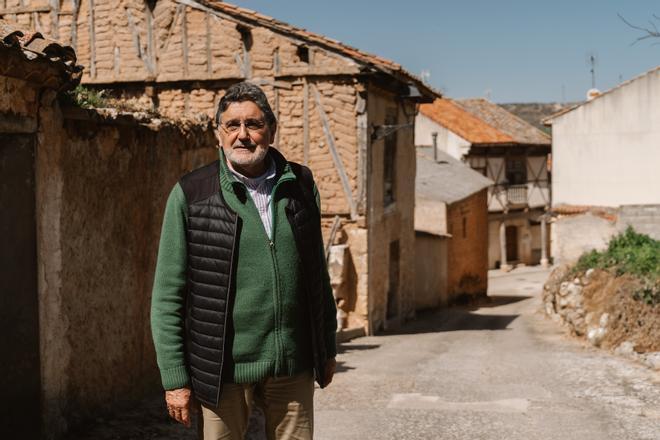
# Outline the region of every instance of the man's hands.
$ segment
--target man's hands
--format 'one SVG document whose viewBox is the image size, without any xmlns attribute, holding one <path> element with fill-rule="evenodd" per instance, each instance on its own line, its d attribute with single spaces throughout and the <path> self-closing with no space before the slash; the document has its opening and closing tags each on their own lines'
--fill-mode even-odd
<svg viewBox="0 0 660 440">
<path fill-rule="evenodd" d="M 169 415 L 177 421 L 183 424 L 187 427 L 191 427 L 191 419 L 190 415 L 191 411 L 191 392 L 190 388 L 180 388 L 173 390 L 165 391 L 165 398 Z"/>
<path fill-rule="evenodd" d="M 329 385 L 332 381 L 336 368 L 336 360 L 335 358 L 331 358 L 326 361 L 325 370 L 325 386 Z"/>
</svg>

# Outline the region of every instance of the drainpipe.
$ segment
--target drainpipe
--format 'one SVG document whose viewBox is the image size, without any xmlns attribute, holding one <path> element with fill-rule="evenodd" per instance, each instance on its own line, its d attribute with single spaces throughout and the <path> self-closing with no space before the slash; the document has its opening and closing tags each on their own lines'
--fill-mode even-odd
<svg viewBox="0 0 660 440">
<path fill-rule="evenodd" d="M 503 220 L 500 225 L 500 255 L 501 257 L 500 270 L 504 272 L 508 272 L 512 270 L 512 266 L 509 265 L 507 261 L 507 254 L 506 249 L 507 251 L 506 240 L 506 224 Z"/>
<path fill-rule="evenodd" d="M 437 141 L 438 133 L 436 132 L 434 132 L 430 135 L 432 136 L 433 150 L 434 162 L 437 162 Z"/>
<path fill-rule="evenodd" d="M 542 252 L 540 263 L 543 268 L 549 267 L 549 262 L 547 250 L 547 218 L 544 214 L 541 218 L 541 254 Z"/>
</svg>

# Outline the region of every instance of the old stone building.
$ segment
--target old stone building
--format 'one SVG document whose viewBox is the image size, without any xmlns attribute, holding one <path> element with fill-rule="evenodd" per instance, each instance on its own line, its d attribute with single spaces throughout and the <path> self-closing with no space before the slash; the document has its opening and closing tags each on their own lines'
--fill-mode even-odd
<svg viewBox="0 0 660 440">
<path fill-rule="evenodd" d="M 297 28 L 250 10 L 217 1 L 171 0 L 110 0 L 50 1 L 47 5 L 34 1 L 6 0 L 0 15 L 40 30 L 75 46 L 80 62 L 87 66 L 82 81 L 86 86 L 107 90 L 107 94 L 131 101 L 132 105 L 171 116 L 201 112 L 212 116 L 217 103 L 230 84 L 247 79 L 263 86 L 279 120 L 276 145 L 288 158 L 309 165 L 314 173 L 322 199 L 324 234 L 331 244 L 348 244 L 348 261 L 356 275 L 349 284 L 341 282 L 349 327 L 364 327 L 368 333 L 396 324 L 414 313 L 412 287 L 414 283 L 414 232 L 413 228 L 414 180 L 409 178 L 416 165 L 412 127 L 418 102 L 431 101 L 437 94 L 396 63 L 365 53 L 328 38 Z"/>
<path fill-rule="evenodd" d="M 56 438 L 83 419 L 138 400 L 160 387 L 148 319 L 150 294 L 161 220 L 168 191 L 184 171 L 216 158 L 215 138 L 209 122 L 171 121 L 143 114 L 81 108 L 63 97 L 61 92 L 76 85 L 82 72 L 73 49 L 35 33 L 23 32 L 0 20 L 0 206 L 5 214 L 0 222 L 0 229 L 6 244 L 0 247 L 0 322 L 2 361 L 0 365 L 0 383 L 6 403 L 0 415 L 0 438 Z"/>
<path fill-rule="evenodd" d="M 412 127 L 417 102 L 429 101 L 438 95 L 397 64 L 255 12 L 218 1 L 170 0 L 85 0 L 75 1 L 53 0 L 46 4 L 32 0 L 5 0 L 0 15 L 62 40 L 76 48 L 80 62 L 87 66 L 82 81 L 86 86 L 106 90 L 107 94 L 130 101 L 133 106 L 171 116 L 201 112 L 211 116 L 226 86 L 247 79 L 263 86 L 280 122 L 275 145 L 290 159 L 309 165 L 314 173 L 322 198 L 324 233 L 330 244 L 348 244 L 347 258 L 357 276 L 342 284 L 349 327 L 363 327 L 370 333 L 413 315 L 414 255 L 413 207 L 414 181 L 408 177 L 416 165 Z"/>
<path fill-rule="evenodd" d="M 448 304 L 459 299 L 475 299 L 486 295 L 488 286 L 488 189 L 494 182 L 442 151 L 434 151 L 427 147 L 417 147 L 417 160 L 415 218 L 416 250 L 415 254 L 417 271 L 415 303 L 418 309 L 430 308 Z"/>
<path fill-rule="evenodd" d="M 546 223 L 546 213 L 550 206 L 550 170 L 548 166 L 551 146 L 550 137 L 533 126 L 496 105 L 484 99 L 469 99 L 461 100 L 439 99 L 433 103 L 422 105 L 416 119 L 415 138 L 418 146 L 433 147 L 467 163 L 471 167 L 496 183 L 488 191 L 488 208 L 489 212 L 488 235 L 489 244 L 488 259 L 490 268 L 500 267 L 508 268 L 517 263 L 532 264 L 547 263 L 549 238 Z"/>
</svg>

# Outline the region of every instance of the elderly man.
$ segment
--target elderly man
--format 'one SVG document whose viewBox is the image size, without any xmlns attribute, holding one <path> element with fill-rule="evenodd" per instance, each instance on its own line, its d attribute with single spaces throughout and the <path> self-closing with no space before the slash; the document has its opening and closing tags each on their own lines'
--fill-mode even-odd
<svg viewBox="0 0 660 440">
<path fill-rule="evenodd" d="M 314 377 L 322 389 L 331 382 L 335 368 L 336 311 L 325 263 L 320 225 L 319 197 L 309 168 L 286 160 L 282 154 L 272 147 L 277 127 L 276 119 L 263 91 L 255 85 L 245 82 L 230 87 L 219 103 L 216 118 L 220 143 L 219 160 L 183 176 L 170 193 L 164 215 L 151 307 L 152 332 L 169 415 L 190 427 L 191 402 L 195 399 L 201 403 L 200 439 L 243 439 L 252 403 L 258 405 L 265 414 L 268 439 L 310 439 L 313 435 L 313 407 Z"/>
</svg>

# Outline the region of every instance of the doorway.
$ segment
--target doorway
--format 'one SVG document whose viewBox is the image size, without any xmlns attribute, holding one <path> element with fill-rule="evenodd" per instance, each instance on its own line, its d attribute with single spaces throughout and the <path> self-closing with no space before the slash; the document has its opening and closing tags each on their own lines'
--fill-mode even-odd
<svg viewBox="0 0 660 440">
<path fill-rule="evenodd" d="M 518 226 L 506 226 L 505 234 L 506 238 L 506 251 L 507 263 L 511 264 L 510 263 L 518 260 Z"/>
</svg>

